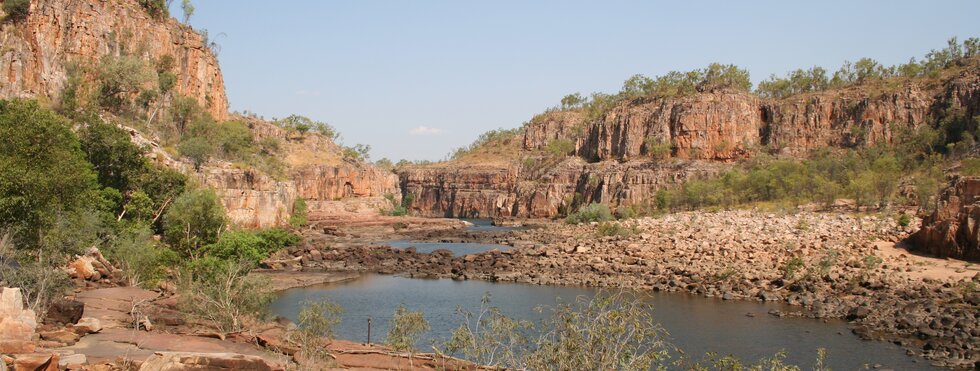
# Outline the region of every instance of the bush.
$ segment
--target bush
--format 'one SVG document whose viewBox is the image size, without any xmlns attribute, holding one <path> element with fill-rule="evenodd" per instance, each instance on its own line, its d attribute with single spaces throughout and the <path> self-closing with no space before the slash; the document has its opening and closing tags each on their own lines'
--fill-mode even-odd
<svg viewBox="0 0 980 371">
<path fill-rule="evenodd" d="M 226 223 L 224 209 L 214 192 L 209 189 L 187 191 L 178 197 L 169 208 L 164 217 L 163 223 L 164 227 L 163 240 L 170 245 L 184 257 L 197 257 L 203 255 L 202 247 L 217 242 L 218 238 Z"/>
<path fill-rule="evenodd" d="M 271 228 L 255 231 L 233 231 L 222 234 L 218 242 L 204 247 L 205 255 L 225 260 L 239 261 L 257 265 L 273 253 L 287 247 L 295 245 L 300 241 L 300 237 L 282 228 Z"/>
<path fill-rule="evenodd" d="M 980 176 L 980 159 L 976 158 L 970 159 L 965 159 L 961 161 L 960 174 L 967 176 Z"/>
<path fill-rule="evenodd" d="M 613 218 L 609 208 L 606 204 L 593 203 L 579 209 L 576 213 L 570 215 L 566 218 L 566 222 L 570 224 L 577 224 L 595 222 L 604 222 L 613 220 Z"/>
<path fill-rule="evenodd" d="M 136 179 L 145 169 L 144 151 L 132 142 L 128 133 L 124 130 L 98 120 L 94 120 L 83 128 L 80 132 L 81 147 L 86 154 L 87 159 L 93 166 L 98 176 L 98 181 L 102 186 L 114 188 L 120 191 L 127 191 L 134 187 Z"/>
<path fill-rule="evenodd" d="M 291 214 L 289 222 L 291 226 L 296 227 L 301 227 L 306 226 L 308 222 L 308 218 L 307 205 L 305 201 L 302 197 L 297 197 L 294 201 L 293 206 L 293 210 Z"/>
<path fill-rule="evenodd" d="M 781 269 L 783 273 L 783 278 L 788 279 L 793 279 L 798 271 L 804 267 L 805 263 L 801 258 L 797 257 L 793 257 L 785 263 Z"/>
<path fill-rule="evenodd" d="M 193 137 L 181 142 L 178 147 L 178 151 L 180 155 L 189 158 L 192 162 L 196 170 L 200 170 L 200 167 L 209 160 L 214 150 L 212 143 L 205 138 L 201 137 Z"/>
<path fill-rule="evenodd" d="M 648 155 L 655 159 L 664 159 L 669 158 L 672 152 L 671 144 L 663 142 L 660 138 L 656 137 L 649 137 L 644 142 L 645 146 L 645 150 Z"/>
<path fill-rule="evenodd" d="M 166 0 L 139 0 L 139 3 L 150 16 L 154 18 L 160 19 L 169 17 L 169 10 L 166 4 Z"/>
<path fill-rule="evenodd" d="M 318 301 L 304 301 L 298 316 L 298 329 L 293 338 L 299 345 L 305 357 L 330 365 L 332 359 L 325 345 L 334 337 L 334 328 L 341 322 L 340 315 L 343 311 L 342 307 L 326 299 Z"/>
<path fill-rule="evenodd" d="M 40 258 L 21 254 L 16 254 L 9 245 L 11 241 L 5 236 L 0 236 L 0 281 L 4 281 L 4 286 L 21 288 L 27 308 L 35 311 L 39 318 L 44 318 L 46 311 L 54 301 L 59 299 L 70 291 L 73 285 L 66 272 L 55 267 L 64 266 L 67 262 L 67 255 L 54 254 L 44 256 Z"/>
<path fill-rule="evenodd" d="M 274 297 L 268 282 L 248 275 L 250 264 L 205 257 L 191 262 L 178 274 L 179 305 L 184 311 L 209 322 L 222 332 L 232 332 L 244 329 L 249 320 L 257 319 L 261 320 L 268 316 L 268 305 Z"/>
<path fill-rule="evenodd" d="M 101 59 L 97 68 L 97 78 L 99 82 L 99 101 L 102 107 L 118 112 L 124 109 L 131 103 L 131 99 L 136 96 L 154 79 L 155 75 L 144 61 L 135 56 L 106 56 Z"/>
<path fill-rule="evenodd" d="M 604 222 L 599 225 L 597 229 L 597 234 L 600 236 L 630 236 L 636 233 L 636 228 L 629 228 L 622 225 L 618 223 L 610 222 Z"/>
<path fill-rule="evenodd" d="M 389 330 L 384 344 L 398 351 L 415 351 L 415 345 L 419 340 L 422 335 L 430 329 L 429 323 L 425 320 L 422 312 L 411 312 L 403 305 L 399 305 L 395 312 L 393 317 L 389 323 Z"/>
<path fill-rule="evenodd" d="M 50 110 L 41 108 L 36 101 L 28 100 L 0 101 L 0 151 L 0 230 L 9 230 L 18 248 L 33 250 L 42 245 L 46 235 L 59 223 L 74 220 L 83 213 L 90 212 L 100 201 L 96 174 L 86 160 L 79 141 L 70 128 L 70 123 Z"/>
<path fill-rule="evenodd" d="M 572 154 L 573 151 L 575 151 L 575 144 L 571 140 L 565 139 L 553 139 L 546 144 L 545 151 L 553 156 L 564 156 Z"/>
<path fill-rule="evenodd" d="M 180 259 L 174 251 L 156 242 L 153 238 L 152 232 L 144 225 L 131 230 L 126 231 L 115 238 L 102 249 L 106 258 L 122 271 L 131 286 L 139 286 L 144 285 L 148 288 L 154 287 L 158 281 L 165 278 L 168 268 L 179 265 Z"/>
<path fill-rule="evenodd" d="M 311 130 L 332 140 L 337 140 L 339 137 L 339 132 L 330 125 L 324 122 L 316 121 L 304 116 L 296 115 L 291 115 L 287 117 L 273 122 L 286 130 L 293 130 L 303 134 Z"/>
<path fill-rule="evenodd" d="M 26 19 L 29 14 L 30 8 L 30 0 L 5 0 L 2 5 L 4 13 L 6 14 L 6 19 L 14 21 L 20 21 Z"/>
<path fill-rule="evenodd" d="M 901 213 L 897 219 L 897 222 L 900 226 L 905 227 L 909 226 L 911 223 L 912 219 L 910 215 L 905 213 Z"/>
</svg>

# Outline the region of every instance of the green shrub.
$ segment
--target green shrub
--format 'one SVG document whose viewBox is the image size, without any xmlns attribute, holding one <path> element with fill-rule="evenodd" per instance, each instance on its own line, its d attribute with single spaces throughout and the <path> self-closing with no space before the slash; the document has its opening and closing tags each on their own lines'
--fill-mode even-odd
<svg viewBox="0 0 980 371">
<path fill-rule="evenodd" d="M 637 217 L 639 213 L 636 206 L 620 206 L 615 209 L 615 215 L 616 219 L 633 219 Z"/>
<path fill-rule="evenodd" d="M 205 138 L 201 137 L 192 137 L 181 142 L 178 147 L 178 151 L 180 155 L 189 158 L 192 162 L 196 170 L 200 170 L 200 167 L 209 160 L 214 150 L 212 143 Z"/>
<path fill-rule="evenodd" d="M 786 262 L 781 269 L 783 273 L 783 278 L 788 279 L 793 279 L 798 271 L 803 268 L 805 264 L 801 257 L 793 257 Z"/>
<path fill-rule="evenodd" d="M 115 238 L 102 249 L 106 258 L 122 271 L 131 286 L 145 286 L 149 288 L 154 287 L 159 280 L 165 278 L 167 270 L 171 267 L 179 265 L 180 259 L 174 251 L 155 241 L 151 231 L 145 225 L 125 231 Z"/>
<path fill-rule="evenodd" d="M 166 0 L 139 0 L 139 3 L 150 16 L 154 18 L 160 19 L 169 17 L 169 10 L 166 4 Z"/>
<path fill-rule="evenodd" d="M 325 347 L 334 336 L 334 329 L 341 321 L 340 315 L 343 311 L 342 307 L 326 299 L 317 301 L 304 301 L 298 316 L 298 324 L 299 330 L 292 334 L 291 338 L 298 343 L 303 352 L 304 357 L 312 359 L 328 366 L 332 365 L 332 357 Z"/>
<path fill-rule="evenodd" d="M 965 159 L 961 161 L 960 174 L 967 176 L 980 176 L 980 158 L 972 158 L 970 159 Z"/>
<path fill-rule="evenodd" d="M 296 227 L 302 227 L 308 225 L 308 214 L 306 201 L 301 197 L 297 197 L 294 201 L 293 206 L 293 210 L 289 222 L 291 226 Z"/>
<path fill-rule="evenodd" d="M 398 351 L 409 351 L 414 352 L 416 344 L 422 335 L 430 329 L 429 323 L 425 320 L 422 312 L 414 312 L 410 311 L 403 305 L 399 305 L 395 312 L 393 317 L 389 323 L 389 330 L 384 344 Z"/>
<path fill-rule="evenodd" d="M 648 155 L 655 159 L 665 159 L 670 157 L 672 150 L 670 143 L 664 143 L 660 138 L 656 137 L 649 137 L 644 142 L 645 146 L 645 150 Z"/>
<path fill-rule="evenodd" d="M 46 311 L 54 301 L 61 298 L 71 290 L 73 285 L 68 275 L 64 270 L 57 268 L 67 264 L 68 255 L 56 254 L 46 255 L 40 258 L 21 254 L 15 254 L 11 248 L 0 246 L 0 281 L 5 281 L 5 286 L 21 288 L 25 303 L 29 309 L 34 310 L 40 318 L 44 318 Z M 10 241 L 3 242 L 4 236 L 0 236 L 0 245 L 6 244 Z M 7 264 L 9 260 L 16 260 L 19 264 Z"/>
<path fill-rule="evenodd" d="M 576 213 L 570 215 L 566 218 L 566 222 L 570 224 L 577 224 L 595 222 L 604 222 L 614 220 L 607 204 L 592 203 L 579 209 Z"/>
<path fill-rule="evenodd" d="M 637 233 L 636 227 L 630 228 L 624 226 L 619 223 L 611 222 L 605 222 L 600 224 L 597 229 L 597 235 L 602 236 L 630 236 Z"/>
<path fill-rule="evenodd" d="M 909 226 L 911 223 L 912 219 L 910 215 L 905 213 L 901 213 L 897 219 L 897 222 L 900 226 L 905 227 Z"/>
<path fill-rule="evenodd" d="M 571 140 L 565 139 L 553 139 L 546 144 L 545 151 L 553 156 L 561 156 L 570 155 L 575 149 L 575 144 Z"/>
<path fill-rule="evenodd" d="M 249 318 L 262 319 L 268 317 L 268 305 L 275 298 L 267 281 L 247 275 L 251 265 L 247 263 L 243 263 L 211 257 L 205 257 L 193 261 L 180 271 L 178 278 L 179 305 L 182 310 L 208 322 L 223 333 L 243 330 Z"/>
<path fill-rule="evenodd" d="M 286 247 L 292 246 L 300 242 L 300 237 L 282 228 L 272 228 L 255 231 L 242 230 L 223 233 L 217 242 L 204 247 L 205 253 L 209 256 L 225 260 L 246 262 L 256 265 L 273 253 Z"/>
<path fill-rule="evenodd" d="M 6 15 L 6 19 L 14 21 L 20 21 L 28 17 L 30 9 L 30 0 L 5 0 L 2 5 L 3 10 Z"/>
<path fill-rule="evenodd" d="M 96 77 L 99 83 L 99 102 L 102 107 L 117 112 L 121 112 L 131 103 L 131 99 L 143 91 L 146 87 L 156 76 L 144 61 L 135 56 L 105 56 L 100 61 L 97 67 Z"/>
<path fill-rule="evenodd" d="M 71 123 L 32 100 L 0 101 L 0 188 L 0 231 L 8 230 L 18 248 L 34 250 L 42 246 L 47 234 L 54 232 L 56 223 L 71 229 L 65 222 L 76 221 L 85 213 L 91 212 L 101 200 L 98 189 L 97 177 L 81 148 L 80 142 L 70 128 Z"/>
<path fill-rule="evenodd" d="M 209 189 L 186 191 L 175 200 L 164 216 L 163 223 L 164 227 L 163 240 L 185 257 L 197 257 L 203 255 L 202 247 L 217 242 L 220 234 L 226 224 L 225 212 L 215 193 Z"/>
<path fill-rule="evenodd" d="M 873 270 L 880 266 L 883 262 L 883 259 L 874 255 L 868 255 L 862 259 L 865 269 L 869 270 Z"/>
</svg>

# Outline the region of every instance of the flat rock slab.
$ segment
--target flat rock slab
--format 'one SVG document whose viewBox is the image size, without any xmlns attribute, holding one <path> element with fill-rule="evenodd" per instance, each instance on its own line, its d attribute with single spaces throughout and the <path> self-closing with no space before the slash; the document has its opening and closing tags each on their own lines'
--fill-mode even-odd
<svg viewBox="0 0 980 371">
<path fill-rule="evenodd" d="M 157 352 L 229 353 L 257 356 L 272 362 L 280 361 L 275 355 L 268 353 L 249 345 L 189 335 L 172 334 L 137 331 L 131 329 L 113 328 L 106 329 L 99 333 L 86 336 L 73 346 L 61 348 L 58 350 L 70 350 L 77 354 L 82 354 L 86 355 L 90 363 L 113 362 L 118 358 L 122 358 L 142 362 Z"/>
<path fill-rule="evenodd" d="M 133 287 L 115 287 L 85 291 L 76 295 L 76 300 L 83 302 L 85 306 L 83 317 L 91 317 L 99 320 L 104 328 L 126 328 L 133 320 L 130 314 L 135 305 L 156 299 L 160 296 L 157 292 Z"/>
</svg>

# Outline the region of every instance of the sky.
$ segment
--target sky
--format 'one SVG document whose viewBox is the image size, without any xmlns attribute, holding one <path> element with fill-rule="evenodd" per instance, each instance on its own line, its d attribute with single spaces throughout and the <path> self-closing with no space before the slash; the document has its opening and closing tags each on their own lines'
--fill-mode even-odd
<svg viewBox="0 0 980 371">
<path fill-rule="evenodd" d="M 949 37 L 980 37 L 980 0 L 895 1 L 695 1 L 459 0 L 279 0 L 197 0 L 190 22 L 196 29 L 205 29 L 220 46 L 219 58 L 232 110 L 254 112 L 269 119 L 298 114 L 329 123 L 341 131 L 344 145 L 370 144 L 372 159 L 438 160 L 490 129 L 517 127 L 570 93 L 617 92 L 626 78 L 638 73 L 651 76 L 706 67 L 710 62 L 732 63 L 749 70 L 754 82 L 801 67 L 818 65 L 834 71 L 843 61 L 871 57 L 889 66 L 943 47 Z M 171 14 L 181 17 L 177 3 Z"/>
</svg>

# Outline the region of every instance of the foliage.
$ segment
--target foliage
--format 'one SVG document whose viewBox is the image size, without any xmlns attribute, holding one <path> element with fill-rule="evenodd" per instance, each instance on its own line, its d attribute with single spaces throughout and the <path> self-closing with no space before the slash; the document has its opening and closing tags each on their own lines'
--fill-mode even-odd
<svg viewBox="0 0 980 371">
<path fill-rule="evenodd" d="M 189 190 L 177 197 L 164 216 L 163 222 L 164 226 L 163 240 L 184 257 L 198 257 L 203 254 L 202 247 L 217 242 L 220 235 L 226 224 L 224 208 L 219 201 L 217 195 L 209 189 Z"/>
<path fill-rule="evenodd" d="M 357 144 L 352 147 L 344 147 L 342 151 L 342 156 L 346 161 L 355 162 L 364 162 L 369 161 L 370 155 L 371 145 Z"/>
<path fill-rule="evenodd" d="M 571 140 L 565 139 L 553 139 L 546 144 L 545 151 L 551 155 L 556 157 L 570 155 L 575 151 L 575 144 Z"/>
<path fill-rule="evenodd" d="M 605 222 L 598 225 L 596 233 L 600 236 L 628 236 L 632 235 L 636 233 L 636 228 L 631 228 L 621 225 L 623 224 L 612 222 Z"/>
<path fill-rule="evenodd" d="M 788 279 L 793 279 L 798 271 L 803 268 L 805 264 L 801 257 L 793 257 L 784 263 L 784 265 L 780 268 L 783 273 L 783 278 Z"/>
<path fill-rule="evenodd" d="M 9 235 L 0 235 L 0 281 L 4 281 L 4 286 L 21 288 L 27 308 L 35 311 L 39 318 L 43 318 L 45 313 L 52 303 L 70 291 L 73 286 L 66 272 L 57 268 L 67 263 L 67 255 L 56 254 L 46 255 L 40 258 L 19 254 L 13 250 Z"/>
<path fill-rule="evenodd" d="M 149 15 L 154 18 L 160 19 L 164 18 L 169 17 L 169 10 L 167 7 L 167 0 L 138 0 L 140 4 Z"/>
<path fill-rule="evenodd" d="M 905 78 L 937 77 L 941 71 L 947 68 L 963 64 L 965 60 L 980 55 L 980 38 L 969 38 L 961 44 L 955 37 L 948 40 L 946 49 L 933 50 L 920 62 L 913 58 L 907 63 L 893 66 L 885 66 L 870 58 L 862 58 L 854 62 L 847 61 L 828 78 L 827 72 L 824 68 L 816 66 L 806 70 L 800 69 L 789 72 L 784 78 L 773 75 L 758 85 L 757 93 L 765 97 L 781 98 L 797 94 L 820 91 L 836 87 L 844 87 L 856 84 L 865 84 L 888 79 Z"/>
<path fill-rule="evenodd" d="M 205 257 L 192 262 L 179 272 L 177 282 L 181 309 L 211 323 L 222 332 L 242 331 L 250 319 L 264 319 L 268 314 L 268 306 L 274 296 L 267 281 L 247 275 L 250 264 L 209 257 Z"/>
<path fill-rule="evenodd" d="M 181 8 L 183 13 L 183 23 L 187 24 L 194 13 L 195 9 L 194 5 L 192 4 L 190 0 L 182 0 L 181 4 Z"/>
<path fill-rule="evenodd" d="M 453 333 L 450 339 L 442 345 L 445 352 L 452 355 L 457 354 L 462 355 L 466 359 L 481 365 L 504 368 L 520 369 L 524 366 L 523 361 L 524 353 L 531 341 L 529 332 L 534 326 L 530 322 L 511 319 L 502 313 L 499 308 L 491 305 L 491 298 L 488 292 L 483 296 L 479 312 L 475 313 L 464 310 L 458 306 L 457 313 L 462 319 L 462 323 Z"/>
<path fill-rule="evenodd" d="M 422 312 L 414 312 L 410 311 L 403 305 L 399 305 L 394 314 L 389 324 L 389 330 L 385 342 L 386 345 L 398 351 L 415 351 L 415 345 L 419 340 L 422 335 L 430 329 L 429 323 L 425 320 Z"/>
<path fill-rule="evenodd" d="M 897 218 L 897 222 L 900 226 L 905 227 L 909 226 L 911 224 L 912 218 L 909 214 L 905 213 L 901 213 Z"/>
<path fill-rule="evenodd" d="M 143 157 L 144 151 L 131 142 L 128 132 L 99 120 L 95 120 L 84 127 L 80 132 L 81 147 L 86 154 L 86 158 L 93 166 L 98 176 L 98 181 L 102 186 L 114 188 L 120 191 L 126 191 L 135 185 L 138 176 L 144 171 L 145 161 Z"/>
<path fill-rule="evenodd" d="M 30 0 L 5 0 L 2 5 L 3 10 L 6 15 L 6 20 L 19 21 L 26 19 L 29 14 L 30 8 Z"/>
<path fill-rule="evenodd" d="M 607 204 L 592 203 L 583 207 L 582 207 L 576 212 L 570 215 L 566 218 L 566 222 L 570 224 L 577 224 L 595 222 L 604 222 L 613 220 L 611 212 Z"/>
<path fill-rule="evenodd" d="M 268 257 L 271 253 L 296 244 L 300 241 L 300 237 L 279 227 L 261 230 L 242 230 L 223 233 L 218 241 L 203 248 L 207 256 L 213 257 L 225 260 L 236 261 L 256 265 Z"/>
<path fill-rule="evenodd" d="M 522 128 L 506 129 L 501 128 L 487 131 L 481 134 L 475 141 L 468 145 L 454 150 L 450 157 L 454 159 L 458 159 L 469 153 L 482 149 L 488 149 L 503 146 L 511 142 L 522 132 Z"/>
<path fill-rule="evenodd" d="M 581 93 L 576 92 L 572 94 L 567 95 L 561 99 L 561 109 L 571 109 L 580 108 L 587 103 L 588 99 L 582 96 Z"/>
<path fill-rule="evenodd" d="M 324 343 L 334 338 L 334 328 L 341 322 L 340 315 L 343 311 L 342 307 L 326 299 L 322 299 L 318 301 L 304 301 L 298 316 L 299 330 L 295 332 L 295 336 L 293 340 L 297 341 L 305 357 L 309 357 L 322 362 L 329 362 L 331 357 Z"/>
<path fill-rule="evenodd" d="M 862 259 L 865 269 L 872 270 L 876 269 L 878 267 L 883 263 L 883 259 L 874 255 L 867 255 Z"/>
<path fill-rule="evenodd" d="M 644 142 L 645 148 L 645 152 L 650 156 L 655 159 L 664 159 L 669 158 L 672 152 L 672 148 L 670 144 L 657 137 L 651 137 L 647 138 Z"/>
<path fill-rule="evenodd" d="M 16 245 L 22 248 L 42 248 L 45 238 L 59 223 L 68 228 L 83 214 L 94 208 L 100 200 L 96 174 L 86 160 L 80 144 L 67 121 L 49 110 L 40 107 L 36 101 L 28 100 L 0 101 L 0 162 L 0 229 L 10 231 Z"/>
<path fill-rule="evenodd" d="M 164 278 L 169 268 L 178 265 L 180 260 L 174 251 L 154 240 L 152 233 L 148 227 L 139 225 L 134 228 L 128 229 L 116 236 L 103 247 L 103 252 L 106 258 L 119 268 L 126 277 L 129 285 L 136 286 L 145 285 L 149 288 L 153 287 L 158 281 Z"/>
<path fill-rule="evenodd" d="M 293 210 L 290 217 L 289 224 L 294 227 L 302 227 L 308 225 L 308 214 L 306 201 L 301 197 L 297 197 L 293 203 Z"/>
<path fill-rule="evenodd" d="M 550 310 L 552 316 L 541 323 L 541 336 L 536 340 L 534 350 L 528 354 L 525 360 L 528 369 L 595 370 L 648 370 L 666 366 L 669 360 L 671 347 L 664 340 L 666 333 L 654 320 L 651 306 L 640 299 L 625 292 L 610 294 L 601 293 L 592 299 L 580 297 L 570 304 L 560 304 Z"/>
<path fill-rule="evenodd" d="M 201 166 L 209 160 L 214 151 L 213 143 L 203 137 L 191 137 L 180 142 L 178 149 L 179 154 L 191 160 L 194 166 L 195 170 L 200 170 Z"/>
<path fill-rule="evenodd" d="M 293 130 L 303 134 L 311 130 L 332 140 L 337 140 L 339 137 L 339 132 L 330 125 L 324 122 L 316 121 L 307 117 L 298 115 L 291 115 L 282 119 L 274 121 L 274 124 L 288 130 Z"/>
<path fill-rule="evenodd" d="M 96 75 L 99 85 L 99 102 L 102 107 L 118 112 L 127 107 L 135 96 L 139 94 L 156 76 L 143 60 L 135 56 L 106 56 L 101 59 L 97 68 Z"/>
<path fill-rule="evenodd" d="M 962 175 L 969 176 L 980 176 L 980 158 L 962 159 L 960 170 L 959 170 Z"/>
</svg>

